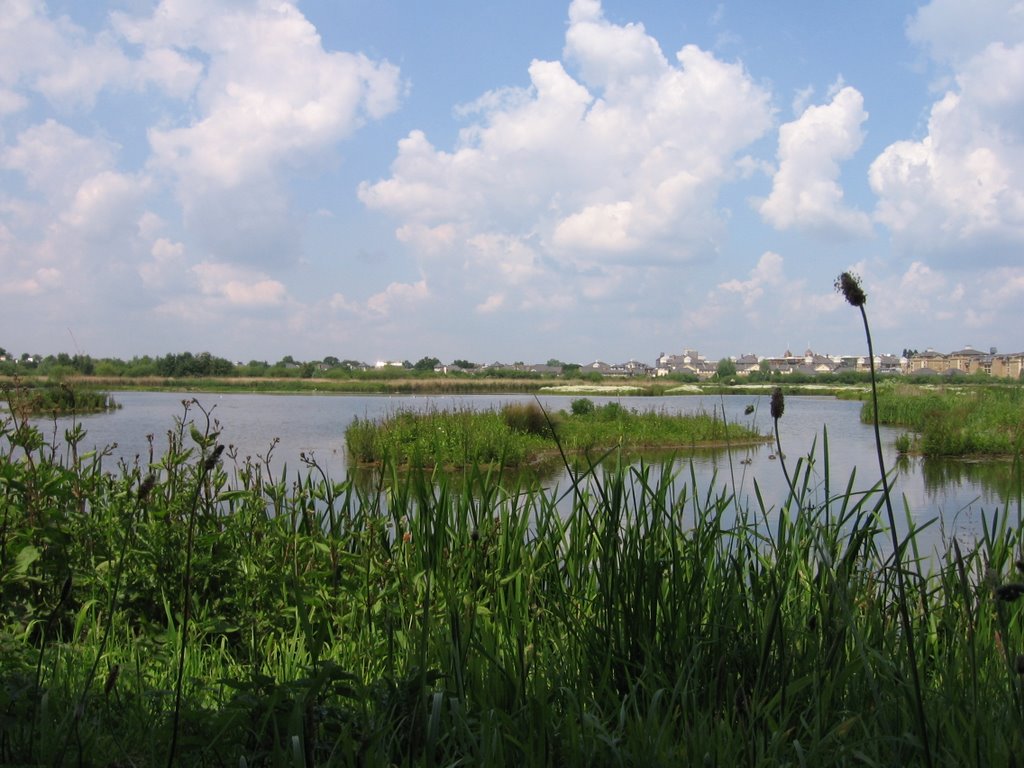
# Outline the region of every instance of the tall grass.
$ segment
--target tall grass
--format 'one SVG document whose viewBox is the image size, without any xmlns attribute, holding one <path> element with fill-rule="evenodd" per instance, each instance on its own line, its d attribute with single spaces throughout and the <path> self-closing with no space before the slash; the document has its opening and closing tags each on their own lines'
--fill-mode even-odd
<svg viewBox="0 0 1024 768">
<path fill-rule="evenodd" d="M 906 427 L 917 433 L 911 447 L 927 456 L 1021 455 L 1024 450 L 1024 390 L 1020 387 L 984 387 L 931 389 L 906 385 L 879 388 L 877 407 L 878 421 Z M 862 420 L 871 422 L 876 411 L 873 403 L 867 402 L 862 409 Z"/>
<path fill-rule="evenodd" d="M 349 456 L 357 463 L 370 464 L 389 460 L 403 467 L 465 467 L 490 464 L 514 468 L 557 458 L 560 450 L 576 453 L 601 452 L 617 447 L 631 452 L 654 448 L 676 449 L 755 442 L 765 439 L 753 430 L 737 424 L 727 424 L 717 413 L 677 414 L 629 409 L 615 402 L 589 408 L 582 405 L 591 401 L 575 400 L 573 412 L 545 413 L 536 403 L 510 404 L 500 409 L 479 412 L 471 409 L 418 411 L 402 409 L 381 420 L 355 420 L 345 432 Z"/>
<path fill-rule="evenodd" d="M 826 453 L 796 461 L 788 498 L 745 509 L 724 486 L 703 488 L 657 464 L 592 465 L 568 496 L 525 480 L 511 487 L 484 470 L 469 470 L 463 482 L 382 466 L 374 488 L 328 477 L 310 457 L 300 473 L 211 451 L 217 426 L 186 412 L 150 465 L 108 465 L 102 451 L 76 463 L 24 424 L 7 422 L 0 431 L 0 763 L 127 765 L 353 765 L 909 765 L 923 762 L 903 626 L 891 607 L 905 597 L 920 666 L 921 701 L 930 726 L 945 734 L 933 762 L 943 765 L 1008 765 L 1024 746 L 1019 662 L 1024 636 L 1012 565 L 1020 556 L 1019 514 L 991 513 L 981 541 L 918 557 L 914 524 L 901 542 L 907 594 L 897 591 L 879 486 L 861 490 L 830 478 Z M 154 471 L 143 503 L 140 485 Z"/>
</svg>

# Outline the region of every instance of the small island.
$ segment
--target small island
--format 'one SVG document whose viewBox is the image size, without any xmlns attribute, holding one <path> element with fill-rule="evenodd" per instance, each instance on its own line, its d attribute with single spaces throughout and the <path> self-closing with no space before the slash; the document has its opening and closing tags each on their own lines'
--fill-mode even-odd
<svg viewBox="0 0 1024 768">
<path fill-rule="evenodd" d="M 457 470 L 473 466 L 532 467 L 565 455 L 591 455 L 618 448 L 629 454 L 747 445 L 764 442 L 770 438 L 737 423 L 728 423 L 717 413 L 674 414 L 625 408 L 615 401 L 600 406 L 585 397 L 573 401 L 569 411 L 547 412 L 537 403 L 510 403 L 499 410 L 475 411 L 470 409 L 421 411 L 400 410 L 383 420 L 355 420 L 346 431 L 346 445 L 351 463 L 362 467 L 387 463 L 404 468 L 428 469 L 437 467 Z"/>
<path fill-rule="evenodd" d="M 12 412 L 20 413 L 29 416 L 63 416 L 101 413 L 118 409 L 120 406 L 110 394 L 95 389 L 72 386 L 65 383 L 48 383 L 31 386 L 3 387 L 3 396 Z"/>
</svg>

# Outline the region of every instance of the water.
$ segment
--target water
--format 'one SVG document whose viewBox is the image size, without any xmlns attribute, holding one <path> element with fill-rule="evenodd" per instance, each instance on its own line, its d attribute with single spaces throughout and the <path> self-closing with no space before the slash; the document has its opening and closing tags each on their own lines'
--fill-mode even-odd
<svg viewBox="0 0 1024 768">
<path fill-rule="evenodd" d="M 311 455 L 336 479 L 347 472 L 343 433 L 354 418 L 380 418 L 401 409 L 497 408 L 506 403 L 533 401 L 531 395 L 376 396 L 322 395 L 200 394 L 149 392 L 115 392 L 114 397 L 123 407 L 115 412 L 78 418 L 88 433 L 82 450 L 116 444 L 108 461 L 148 462 L 151 439 L 157 459 L 167 447 L 167 433 L 185 412 L 182 402 L 197 398 L 188 415 L 202 430 L 208 414 L 221 425 L 220 441 L 236 448 L 239 458 L 269 458 L 272 469 L 302 469 L 300 453 Z M 917 524 L 936 519 L 930 534 L 937 542 L 953 534 L 970 541 L 982 535 L 981 519 L 997 509 L 1009 510 L 1015 522 L 1019 512 L 1018 491 L 1011 462 L 974 463 L 900 458 L 892 445 L 902 429 L 882 427 L 885 466 L 898 469 L 892 485 L 900 515 L 904 507 Z M 780 439 L 791 476 L 799 459 L 814 456 L 813 478 L 823 501 L 824 460 L 822 449 L 826 429 L 833 494 L 843 491 L 852 473 L 856 473 L 855 490 L 867 490 L 879 480 L 873 430 L 859 421 L 860 403 L 825 397 L 789 397 L 780 424 Z M 776 507 L 785 497 L 787 488 L 774 443 L 752 447 L 679 456 L 674 467 L 683 481 L 689 480 L 692 461 L 700 496 L 710 487 L 726 489 L 756 509 L 754 478 L 767 505 Z M 628 408 L 676 413 L 713 412 L 767 434 L 773 432 L 767 396 L 591 397 L 597 405 L 613 400 Z M 546 410 L 568 410 L 574 397 L 549 395 L 538 398 Z M 37 422 L 47 435 L 59 438 L 70 424 L 70 418 Z M 545 484 L 565 490 L 569 478 L 563 473 Z"/>
</svg>

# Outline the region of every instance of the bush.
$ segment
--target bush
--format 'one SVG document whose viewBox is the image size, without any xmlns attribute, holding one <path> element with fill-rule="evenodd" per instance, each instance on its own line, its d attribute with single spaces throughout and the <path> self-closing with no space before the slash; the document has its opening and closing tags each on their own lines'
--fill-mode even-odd
<svg viewBox="0 0 1024 768">
<path fill-rule="evenodd" d="M 584 416 L 592 414 L 595 409 L 595 405 L 593 401 L 587 398 L 580 398 L 572 401 L 571 406 L 571 414 L 578 416 Z"/>
<path fill-rule="evenodd" d="M 548 418 L 543 409 L 535 402 L 527 403 L 509 403 L 502 410 L 502 416 L 507 426 L 515 432 L 544 436 L 550 435 L 551 431 Z"/>
</svg>

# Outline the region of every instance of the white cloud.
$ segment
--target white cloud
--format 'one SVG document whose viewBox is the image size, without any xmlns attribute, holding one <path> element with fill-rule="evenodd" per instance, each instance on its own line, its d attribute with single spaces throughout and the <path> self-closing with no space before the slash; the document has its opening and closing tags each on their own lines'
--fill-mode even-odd
<svg viewBox="0 0 1024 768">
<path fill-rule="evenodd" d="M 779 254 L 769 251 L 761 256 L 757 264 L 750 274 L 750 279 L 743 281 L 735 279 L 719 284 L 718 288 L 723 291 L 739 295 L 745 308 L 751 308 L 756 301 L 762 297 L 766 287 L 780 287 L 783 282 L 783 259 Z"/>
<path fill-rule="evenodd" d="M 199 50 L 208 58 L 198 92 L 198 115 L 190 124 L 180 127 L 151 129 L 150 136 L 156 162 L 190 181 L 199 180 L 229 189 L 273 171 L 283 164 L 300 162 L 350 135 L 364 120 L 378 118 L 396 109 L 401 89 L 397 67 L 372 61 L 362 54 L 325 51 L 315 28 L 292 3 L 261 2 L 250 6 L 220 3 L 181 3 L 164 0 L 148 19 L 134 20 L 119 16 L 121 31 L 131 40 L 148 47 L 154 60 L 167 55 L 168 47 Z M 192 71 L 178 59 L 163 68 L 172 82 L 177 70 Z"/>
<path fill-rule="evenodd" d="M 265 275 L 230 265 L 217 263 L 200 263 L 191 268 L 192 273 L 196 276 L 201 294 L 216 302 L 235 307 L 253 308 L 279 306 L 287 300 L 287 290 L 281 282 L 271 279 Z"/>
<path fill-rule="evenodd" d="M 415 304 L 429 297 L 430 293 L 425 280 L 421 280 L 413 284 L 393 282 L 389 284 L 385 290 L 370 297 L 366 303 L 366 309 L 373 315 L 384 317 L 391 316 L 396 307 L 404 309 L 411 309 L 410 305 Z"/>
<path fill-rule="evenodd" d="M 958 0 L 932 0 L 917 11 L 907 24 L 907 34 L 910 39 L 926 48 L 931 56 L 938 61 L 959 65 L 971 59 L 994 41 L 1012 44 L 1024 42 L 1024 4 L 1017 0 L 978 0 L 969 4 Z"/>
<path fill-rule="evenodd" d="M 484 301 L 477 305 L 476 311 L 481 314 L 487 314 L 492 313 L 500 309 L 505 304 L 505 296 L 501 293 L 488 295 Z"/>
<path fill-rule="evenodd" d="M 447 283 L 444 272 L 470 266 L 471 306 L 488 308 L 542 306 L 550 310 L 575 303 L 573 296 L 606 296 L 607 286 L 624 282 L 614 271 L 623 264 L 644 268 L 714 254 L 724 229 L 724 215 L 716 208 L 720 188 L 739 175 L 740 152 L 763 135 L 773 122 L 768 94 L 751 79 L 740 64 L 724 62 L 693 45 L 684 46 L 671 63 L 641 24 L 616 25 L 606 21 L 598 0 L 575 0 L 570 7 L 563 62 L 534 60 L 529 67 L 529 89 L 497 88 L 459 111 L 474 122 L 464 128 L 451 152 L 433 146 L 423 131 L 413 130 L 401 141 L 388 178 L 360 185 L 359 195 L 365 206 L 396 216 L 398 237 L 412 246 L 432 285 Z M 496 281 L 504 286 L 500 293 L 486 287 Z"/>
<path fill-rule="evenodd" d="M 0 294 L 5 294 L 11 296 L 35 296 L 52 289 L 60 286 L 62 279 L 62 273 L 58 269 L 47 267 L 34 270 L 29 277 L 18 279 L 0 279 Z"/>
<path fill-rule="evenodd" d="M 763 218 L 778 229 L 796 228 L 824 233 L 854 236 L 866 236 L 871 234 L 871 223 L 866 213 L 848 208 L 844 203 L 843 191 L 838 181 L 840 171 L 839 162 L 851 158 L 863 141 L 862 123 L 868 118 L 860 92 L 849 86 L 840 89 L 828 105 L 807 107 L 796 121 L 782 125 L 779 132 L 778 169 L 774 175 L 772 193 L 757 206 Z"/>
<path fill-rule="evenodd" d="M 382 117 L 397 108 L 404 87 L 397 68 L 386 62 L 376 62 L 361 54 L 326 50 L 316 29 L 292 2 L 190 2 L 163 0 L 146 16 L 113 13 L 114 27 L 125 40 L 143 51 L 137 68 L 167 92 L 188 101 L 188 119 L 177 124 L 165 122 L 149 127 L 150 166 L 175 182 L 186 225 L 221 260 L 271 263 L 292 258 L 300 247 L 299 226 L 287 192 L 289 179 L 297 170 L 317 171 L 339 143 L 368 121 Z"/>
<path fill-rule="evenodd" d="M 140 60 L 134 60 L 124 49 L 118 36 L 107 29 L 91 34 L 64 15 L 52 17 L 42 0 L 7 0 L 0 15 L 0 114 L 22 110 L 30 106 L 25 92 L 39 93 L 62 110 L 88 109 L 93 106 L 99 93 L 107 88 L 141 90 L 152 84 L 168 94 L 182 97 L 194 86 L 201 66 L 170 48 L 146 52 Z"/>
<path fill-rule="evenodd" d="M 743 316 L 750 323 L 760 324 L 766 311 L 771 312 L 773 323 L 782 325 L 800 312 L 800 305 L 807 297 L 804 290 L 804 281 L 786 279 L 783 256 L 771 251 L 765 251 L 759 258 L 746 280 L 733 279 L 722 282 L 709 292 L 700 305 L 685 312 L 685 327 L 691 331 L 706 331 L 720 324 L 725 317 Z"/>
<path fill-rule="evenodd" d="M 928 47 L 934 57 L 955 67 L 952 86 L 932 105 L 926 135 L 918 140 L 895 141 L 873 161 L 868 175 L 873 190 L 879 198 L 874 216 L 892 230 L 899 245 L 914 254 L 939 253 L 990 260 L 1013 258 L 1024 241 L 1024 105 L 1024 4 L 996 0 L 969 6 L 937 0 L 920 11 L 907 30 L 914 40 Z"/>
<path fill-rule="evenodd" d="M 135 220 L 138 201 L 145 195 L 148 184 L 147 179 L 109 171 L 104 171 L 87 179 L 79 186 L 69 207 L 61 216 L 61 222 L 90 238 L 115 236 L 124 231 L 130 231 Z"/>
<path fill-rule="evenodd" d="M 41 193 L 54 203 L 64 202 L 75 194 L 85 180 L 107 170 L 113 165 L 116 148 L 108 142 L 83 136 L 66 126 L 52 119 L 47 120 L 22 131 L 15 142 L 0 153 L 0 167 L 20 172 L 30 189 Z"/>
</svg>

